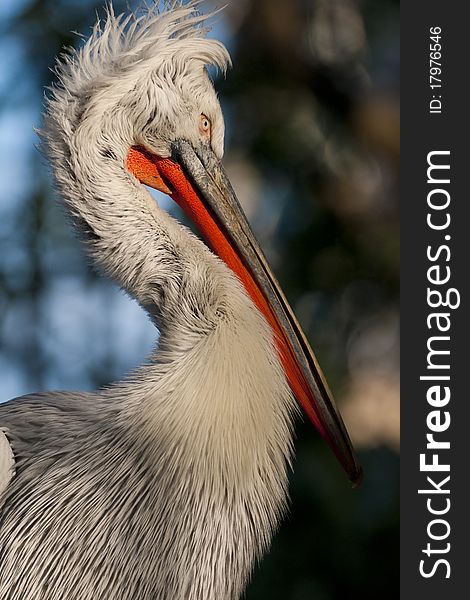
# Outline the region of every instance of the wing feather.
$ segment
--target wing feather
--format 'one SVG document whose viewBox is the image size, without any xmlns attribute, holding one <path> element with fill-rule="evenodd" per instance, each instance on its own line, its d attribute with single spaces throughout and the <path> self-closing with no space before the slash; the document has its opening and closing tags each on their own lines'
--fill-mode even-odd
<svg viewBox="0 0 470 600">
<path fill-rule="evenodd" d="M 15 464 L 14 455 L 9 441 L 4 431 L 0 427 L 0 501 L 4 492 L 8 486 L 15 473 Z"/>
</svg>

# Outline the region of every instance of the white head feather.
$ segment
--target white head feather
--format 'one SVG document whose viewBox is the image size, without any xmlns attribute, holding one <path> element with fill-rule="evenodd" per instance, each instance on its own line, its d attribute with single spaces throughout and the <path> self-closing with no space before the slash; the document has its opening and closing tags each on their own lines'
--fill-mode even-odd
<svg viewBox="0 0 470 600">
<path fill-rule="evenodd" d="M 109 117 L 121 126 L 126 122 L 128 126 L 114 133 L 109 131 L 110 141 L 119 136 L 121 142 L 140 142 L 161 156 L 170 156 L 169 142 L 181 137 L 196 143 L 199 135 L 197 124 L 201 111 L 212 121 L 212 144 L 214 152 L 220 159 L 223 155 L 224 125 L 219 103 L 205 67 L 214 66 L 224 72 L 230 63 L 230 57 L 225 47 L 219 42 L 205 37 L 207 30 L 203 24 L 211 15 L 199 15 L 196 10 L 200 2 L 193 1 L 186 4 L 172 2 L 172 9 L 160 13 L 157 8 L 145 10 L 142 15 L 115 16 L 112 6 L 108 7 L 105 23 L 97 22 L 91 36 L 81 48 L 62 58 L 57 67 L 59 86 L 55 87 L 47 105 L 46 133 L 48 142 L 56 153 L 62 144 L 73 135 L 77 127 L 102 123 Z"/>
</svg>

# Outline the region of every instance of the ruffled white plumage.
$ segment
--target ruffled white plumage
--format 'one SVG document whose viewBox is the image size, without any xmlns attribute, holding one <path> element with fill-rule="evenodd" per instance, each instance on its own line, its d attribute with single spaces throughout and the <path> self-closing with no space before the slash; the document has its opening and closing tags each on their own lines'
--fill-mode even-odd
<svg viewBox="0 0 470 600">
<path fill-rule="evenodd" d="M 204 64 L 224 69 L 230 58 L 221 43 L 206 38 L 196 3 L 168 2 L 166 11 L 149 10 L 140 17 L 115 17 L 110 7 L 105 22 L 97 25 L 88 41 L 58 65 L 59 82 L 47 101 L 43 138 L 60 194 L 96 263 L 146 309 L 160 330 L 159 346 L 149 362 L 125 380 L 93 394 L 52 393 L 22 398 L 0 406 L 0 425 L 6 428 L 16 456 L 16 475 L 12 481 L 11 446 L 4 435 L 5 482 L 10 484 L 0 516 L 0 597 L 26 600 L 82 600 L 153 600 L 234 600 L 240 597 L 256 560 L 265 551 L 287 503 L 287 469 L 292 450 L 293 401 L 277 353 L 273 333 L 234 274 L 206 246 L 156 205 L 147 191 L 124 166 L 128 149 L 136 143 L 163 157 L 171 155 L 170 141 L 182 138 L 196 146 L 201 139 L 198 124 L 202 113 L 212 121 L 212 150 L 219 159 L 223 152 L 224 125 L 220 106 Z"/>
</svg>

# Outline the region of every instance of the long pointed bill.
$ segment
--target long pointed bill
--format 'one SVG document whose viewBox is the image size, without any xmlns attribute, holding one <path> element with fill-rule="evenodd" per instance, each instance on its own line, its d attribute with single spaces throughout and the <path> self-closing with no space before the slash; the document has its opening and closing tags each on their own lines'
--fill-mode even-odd
<svg viewBox="0 0 470 600">
<path fill-rule="evenodd" d="M 343 422 L 337 410 L 322 372 L 299 324 L 295 317 L 254 236 L 220 162 L 209 148 L 202 145 L 195 150 L 187 141 L 179 140 L 173 144 L 172 160 L 159 158 L 139 148 L 131 148 L 127 161 L 128 168 L 142 182 L 167 193 L 179 204 L 196 226 L 214 252 L 236 273 L 254 302 L 274 330 L 279 353 L 290 386 L 296 398 L 315 426 L 334 452 L 352 482 L 358 485 L 362 477 L 362 471 L 354 454 L 351 442 Z"/>
</svg>

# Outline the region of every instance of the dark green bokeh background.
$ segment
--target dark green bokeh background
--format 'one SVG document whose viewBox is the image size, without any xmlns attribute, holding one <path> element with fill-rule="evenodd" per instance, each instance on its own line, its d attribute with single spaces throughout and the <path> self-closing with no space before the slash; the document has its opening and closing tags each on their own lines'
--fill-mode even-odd
<svg viewBox="0 0 470 600">
<path fill-rule="evenodd" d="M 296 459 L 291 480 L 292 508 L 246 594 L 247 599 L 325 600 L 398 597 L 398 309 L 398 77 L 399 73 L 398 4 L 395 0 L 228 0 L 228 7 L 216 18 L 212 34 L 227 44 L 235 64 L 225 80 L 216 80 L 227 123 L 226 164 L 242 203 L 319 357 L 358 447 L 366 475 L 362 488 L 352 491 L 331 454 L 308 424 L 299 422 Z M 145 357 L 154 337 L 152 327 L 111 283 L 100 280 L 85 265 L 85 260 L 53 198 L 48 171 L 34 147 L 33 126 L 39 126 L 43 89 L 53 77 L 49 70 L 62 46 L 80 43 L 73 31 L 87 34 L 102 3 L 95 0 L 2 0 L 0 28 L 2 61 L 0 76 L 0 379 L 0 399 L 40 389 L 92 389 L 121 376 Z M 116 10 L 124 8 L 124 2 L 115 1 Z"/>
</svg>

